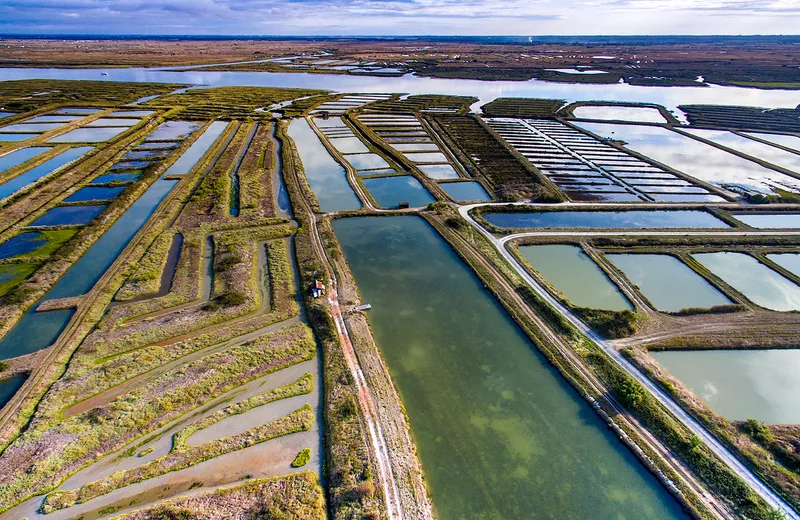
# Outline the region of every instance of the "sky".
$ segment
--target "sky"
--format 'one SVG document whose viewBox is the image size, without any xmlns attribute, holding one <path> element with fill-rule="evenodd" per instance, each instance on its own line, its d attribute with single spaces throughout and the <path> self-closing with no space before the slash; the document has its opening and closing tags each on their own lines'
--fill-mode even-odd
<svg viewBox="0 0 800 520">
<path fill-rule="evenodd" d="M 730 34 L 800 34 L 800 0 L 378 0 L 0 0 L 0 34 L 71 34 L 298 35 L 477 35 Z"/>
</svg>

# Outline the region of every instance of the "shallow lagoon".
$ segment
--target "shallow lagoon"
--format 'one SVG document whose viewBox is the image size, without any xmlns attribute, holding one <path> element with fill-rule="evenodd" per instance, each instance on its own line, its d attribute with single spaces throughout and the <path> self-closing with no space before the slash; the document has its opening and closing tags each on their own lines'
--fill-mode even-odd
<svg viewBox="0 0 800 520">
<path fill-rule="evenodd" d="M 800 350 L 786 350 L 664 351 L 650 354 L 673 375 L 702 399 L 716 412 L 731 420 L 745 420 L 751 417 L 768 424 L 796 424 L 800 422 L 800 402 L 797 398 L 800 393 Z"/>
<path fill-rule="evenodd" d="M 366 153 L 362 154 L 355 154 L 345 155 L 344 158 L 357 170 L 380 169 L 391 167 L 389 163 L 379 155 L 374 153 Z"/>
<path fill-rule="evenodd" d="M 587 229 L 600 228 L 614 229 L 705 228 L 729 228 L 726 223 L 709 213 L 703 211 L 687 210 L 676 210 L 672 211 L 660 210 L 648 211 L 630 210 L 628 211 L 561 211 L 535 212 L 513 212 L 483 213 L 483 218 L 492 225 L 505 229 L 520 228 L 583 228 Z"/>
<path fill-rule="evenodd" d="M 137 180 L 141 175 L 137 173 L 119 173 L 113 174 L 108 174 L 102 175 L 92 180 L 89 184 L 103 184 L 117 182 L 132 182 Z"/>
<path fill-rule="evenodd" d="M 39 136 L 39 134 L 28 134 L 0 133 L 0 142 L 17 142 L 26 140 L 34 138 Z"/>
<path fill-rule="evenodd" d="M 611 106 L 597 106 L 587 105 L 576 107 L 573 111 L 574 117 L 590 119 L 642 122 L 667 123 L 658 109 L 649 107 Z"/>
<path fill-rule="evenodd" d="M 741 293 L 755 304 L 772 310 L 781 311 L 800 310 L 800 287 L 750 256 L 742 253 L 728 252 L 719 252 L 715 253 L 703 253 L 691 255 L 712 272 Z"/>
<path fill-rule="evenodd" d="M 187 121 L 167 121 L 159 125 L 156 130 L 145 139 L 147 141 L 172 140 L 181 140 L 186 138 L 193 132 L 199 129 L 200 125 L 196 123 Z"/>
<path fill-rule="evenodd" d="M 8 378 L 0 379 L 0 409 L 4 406 L 22 386 L 27 377 L 24 373 L 19 375 L 13 376 Z"/>
<path fill-rule="evenodd" d="M 7 240 L 0 245 L 0 259 L 4 259 L 13 257 L 19 255 L 32 253 L 47 243 L 47 239 L 41 232 L 24 232 Z"/>
<path fill-rule="evenodd" d="M 632 310 L 633 308 L 625 297 L 600 268 L 580 247 L 572 245 L 552 244 L 554 245 L 536 245 L 522 246 L 518 248 L 520 254 L 530 266 L 537 271 L 568 300 L 575 306 L 609 310 Z"/>
<path fill-rule="evenodd" d="M 441 520 L 468 518 L 685 518 L 675 502 L 541 356 L 482 285 L 425 221 L 416 217 L 373 217 L 336 220 L 332 223 L 365 301 L 373 304 L 368 316 L 372 330 L 405 406 L 436 512 Z"/>
<path fill-rule="evenodd" d="M 784 268 L 793 274 L 800 277 L 800 254 L 794 253 L 784 253 L 782 254 L 769 254 L 765 257 Z"/>
<path fill-rule="evenodd" d="M 674 312 L 689 308 L 708 308 L 732 303 L 707 281 L 678 259 L 667 254 L 605 254 L 606 258 L 618 267 L 639 289 L 642 293 L 658 310 Z"/>
<path fill-rule="evenodd" d="M 391 209 L 398 208 L 400 202 L 408 202 L 410 207 L 422 207 L 436 201 L 418 180 L 410 176 L 393 176 L 389 177 L 367 179 L 363 179 L 364 184 L 380 207 L 387 209 Z"/>
<path fill-rule="evenodd" d="M 307 122 L 303 119 L 296 119 L 289 124 L 288 134 L 294 141 L 297 147 L 305 174 L 310 186 L 314 192 L 322 211 L 334 211 L 360 209 L 361 204 L 347 180 L 345 170 L 329 153 Z"/>
<path fill-rule="evenodd" d="M 419 170 L 428 177 L 432 179 L 441 180 L 457 179 L 461 178 L 451 164 L 431 164 L 429 165 L 418 165 Z"/>
</svg>

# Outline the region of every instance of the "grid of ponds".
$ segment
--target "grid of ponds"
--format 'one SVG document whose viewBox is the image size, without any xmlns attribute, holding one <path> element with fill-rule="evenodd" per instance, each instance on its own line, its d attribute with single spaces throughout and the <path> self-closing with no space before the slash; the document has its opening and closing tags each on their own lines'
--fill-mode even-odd
<svg viewBox="0 0 800 520">
<path fill-rule="evenodd" d="M 313 114 L 326 113 L 334 115 L 341 115 L 347 110 L 363 106 L 373 102 L 389 99 L 392 96 L 389 94 L 348 94 L 336 100 L 328 101 L 320 105 L 310 112 Z"/>
<path fill-rule="evenodd" d="M 767 167 L 696 139 L 664 127 L 605 123 L 591 123 L 578 122 L 574 124 L 603 138 L 610 138 L 625 141 L 626 148 L 645 155 L 669 167 L 702 181 L 739 193 L 758 193 L 771 194 L 777 188 L 800 193 L 800 180 Z"/>
<path fill-rule="evenodd" d="M 791 152 L 786 150 L 726 131 L 701 129 L 690 129 L 683 130 L 693 135 L 710 141 L 729 149 L 737 151 L 800 174 L 800 154 Z"/>
<path fill-rule="evenodd" d="M 488 118 L 487 122 L 505 141 L 552 181 L 573 200 L 605 202 L 719 202 L 725 200 L 701 186 L 696 185 L 664 169 L 618 149 L 557 121 L 538 119 Z"/>
<path fill-rule="evenodd" d="M 450 163 L 446 153 L 432 137 L 415 115 L 406 114 L 366 113 L 358 116 L 358 120 L 382 139 L 385 143 L 404 155 L 412 162 L 427 176 L 433 179 L 459 179 L 459 175 Z"/>
<path fill-rule="evenodd" d="M 359 176 L 399 174 L 384 158 L 370 150 L 350 127 L 339 117 L 332 117 L 327 119 L 315 118 L 314 123 L 330 142 L 358 172 Z"/>
<path fill-rule="evenodd" d="M 106 116 L 87 123 L 71 131 L 47 140 L 51 143 L 94 143 L 109 140 L 126 131 L 134 125 L 139 123 L 144 116 L 137 116 L 133 113 L 121 112 L 115 112 Z M 59 128 L 68 123 L 76 121 L 99 111 L 94 109 L 61 109 L 50 115 L 39 116 L 29 121 L 39 126 L 54 125 Z M 125 113 L 125 117 L 118 115 Z M 54 121 L 53 124 L 46 121 Z"/>
<path fill-rule="evenodd" d="M 83 157 L 94 149 L 93 147 L 78 147 L 68 149 L 44 162 L 0 184 L 0 200 L 7 198 L 35 184 L 47 176 L 57 173 Z"/>
<path fill-rule="evenodd" d="M 4 172 L 9 169 L 19 165 L 33 158 L 50 149 L 47 147 L 29 147 L 16 150 L 1 157 L 0 158 L 0 173 Z"/>
</svg>

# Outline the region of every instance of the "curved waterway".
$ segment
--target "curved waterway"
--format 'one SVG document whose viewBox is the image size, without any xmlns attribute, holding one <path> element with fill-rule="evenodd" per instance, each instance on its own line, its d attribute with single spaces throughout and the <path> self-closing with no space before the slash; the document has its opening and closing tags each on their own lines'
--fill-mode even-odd
<svg viewBox="0 0 800 520">
<path fill-rule="evenodd" d="M 477 96 L 480 100 L 473 106 L 477 107 L 499 97 L 525 97 L 563 99 L 567 101 L 593 100 L 659 103 L 672 110 L 681 104 L 745 105 L 773 108 L 794 108 L 797 104 L 797 92 L 789 90 L 765 90 L 749 88 L 717 86 L 703 87 L 652 87 L 623 84 L 590 84 L 549 82 L 536 80 L 522 81 L 489 81 L 458 79 L 426 78 L 410 75 L 398 77 L 382 77 L 309 73 L 230 72 L 204 70 L 190 71 L 170 71 L 154 68 L 69 69 L 45 68 L 0 68 L 0 80 L 47 79 L 171 83 L 217 86 L 260 86 L 290 88 L 300 88 L 367 93 L 403 92 L 410 94 L 436 94 Z"/>
<path fill-rule="evenodd" d="M 641 519 L 686 518 L 675 501 L 605 426 L 590 408 L 545 360 L 472 273 L 422 218 L 394 216 L 334 220 L 333 226 L 365 302 L 373 304 L 368 314 L 372 330 L 405 405 L 436 511 L 441 520 L 469 518 L 553 518 Z"/>
</svg>

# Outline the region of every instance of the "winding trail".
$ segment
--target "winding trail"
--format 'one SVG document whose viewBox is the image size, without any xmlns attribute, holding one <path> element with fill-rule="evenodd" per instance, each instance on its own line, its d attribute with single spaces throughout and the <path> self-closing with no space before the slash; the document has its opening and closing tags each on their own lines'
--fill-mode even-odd
<svg viewBox="0 0 800 520">
<path fill-rule="evenodd" d="M 526 236 L 614 236 L 618 235 L 671 236 L 718 236 L 721 232 L 694 231 L 678 232 L 667 231 L 559 232 L 541 232 L 521 233 L 497 238 L 485 229 L 470 216 L 469 211 L 475 207 L 486 204 L 474 204 L 459 207 L 459 213 L 468 223 L 491 242 L 496 249 L 525 282 L 544 300 L 591 341 L 605 352 L 623 369 L 643 386 L 686 427 L 697 436 L 727 465 L 773 508 L 784 513 L 787 519 L 800 520 L 800 514 L 763 482 L 732 453 L 687 412 L 619 353 L 610 342 L 604 340 L 548 292 L 540 283 L 536 281 L 508 250 L 504 245 L 510 240 Z M 774 232 L 754 231 L 725 232 L 744 236 L 755 235 L 800 235 L 800 231 Z"/>
</svg>

